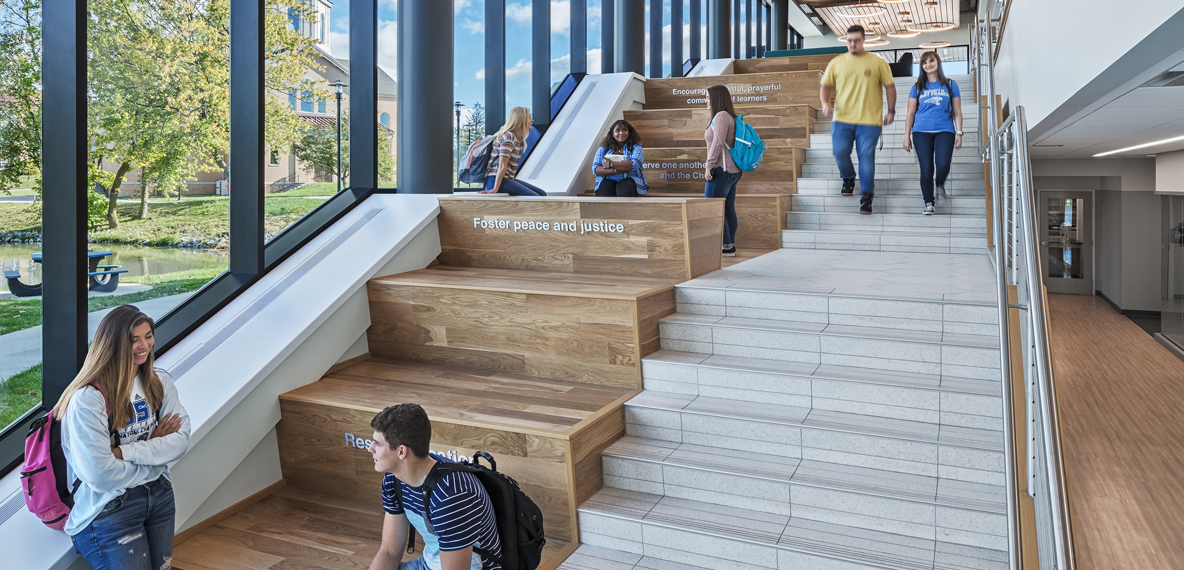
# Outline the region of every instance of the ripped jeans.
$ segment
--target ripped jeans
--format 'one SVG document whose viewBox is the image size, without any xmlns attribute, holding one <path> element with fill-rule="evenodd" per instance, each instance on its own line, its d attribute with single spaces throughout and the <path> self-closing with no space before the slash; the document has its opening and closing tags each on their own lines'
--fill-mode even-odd
<svg viewBox="0 0 1184 570">
<path fill-rule="evenodd" d="M 96 570 L 164 570 L 171 568 L 175 523 L 175 503 L 171 484 L 165 475 L 156 480 L 130 489 L 121 496 L 109 502 L 93 522 L 72 538 L 75 550 Z"/>
</svg>

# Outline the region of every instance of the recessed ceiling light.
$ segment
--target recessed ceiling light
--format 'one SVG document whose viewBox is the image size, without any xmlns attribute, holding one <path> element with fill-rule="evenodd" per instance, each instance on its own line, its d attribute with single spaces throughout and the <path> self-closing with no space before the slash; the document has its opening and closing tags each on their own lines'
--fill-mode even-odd
<svg viewBox="0 0 1184 570">
<path fill-rule="evenodd" d="M 897 12 L 898 17 L 899 16 L 908 16 L 912 13 L 906 10 L 901 10 Z"/>
<path fill-rule="evenodd" d="M 1184 136 L 1179 136 L 1171 138 L 1129 147 L 1092 155 L 1095 157 L 1100 157 L 1144 148 L 1180 141 L 1184 141 Z"/>
<path fill-rule="evenodd" d="M 936 0 L 929 0 L 925 2 L 924 1 L 924 5 L 929 7 L 938 6 L 939 2 Z"/>
</svg>

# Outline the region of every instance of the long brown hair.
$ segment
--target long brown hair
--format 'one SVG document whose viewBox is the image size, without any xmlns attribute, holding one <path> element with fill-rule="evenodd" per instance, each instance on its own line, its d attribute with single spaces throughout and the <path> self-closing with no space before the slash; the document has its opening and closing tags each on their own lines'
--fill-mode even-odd
<svg viewBox="0 0 1184 570">
<path fill-rule="evenodd" d="M 923 93 L 929 81 L 928 75 L 924 70 L 924 63 L 927 58 L 933 58 L 937 63 L 937 68 L 936 73 L 939 83 L 944 86 L 949 90 L 950 89 L 949 80 L 944 74 L 941 57 L 934 51 L 927 51 L 920 56 L 919 61 L 921 67 L 918 79 L 915 86 L 917 91 L 918 97 Z"/>
<path fill-rule="evenodd" d="M 737 115 L 734 109 L 732 99 L 730 93 L 726 87 L 722 85 L 715 85 L 707 88 L 707 93 L 710 106 L 711 119 L 713 119 L 718 113 L 722 111 L 726 112 L 734 119 Z"/>
<path fill-rule="evenodd" d="M 601 146 L 608 151 L 623 151 L 633 147 L 641 143 L 640 135 L 631 124 L 622 119 L 614 122 L 609 128 L 608 132 L 602 140 Z M 627 137 L 623 144 L 616 141 L 614 135 L 615 131 L 619 126 L 627 129 L 628 133 Z"/>
<path fill-rule="evenodd" d="M 498 141 L 505 132 L 513 132 L 520 143 L 524 144 L 529 133 L 530 110 L 524 107 L 518 106 L 511 109 L 508 114 L 506 122 L 496 134 L 494 141 Z"/>
<path fill-rule="evenodd" d="M 134 386 L 134 379 L 138 375 L 141 379 L 147 400 L 153 410 L 159 410 L 163 400 L 163 385 L 154 368 L 154 351 L 150 350 L 146 361 L 137 367 L 134 363 L 132 351 L 132 335 L 134 329 L 144 323 L 148 323 L 154 335 L 154 321 L 133 305 L 122 305 L 112 310 L 100 323 L 81 370 L 63 392 L 54 408 L 54 417 L 59 420 L 63 418 L 69 404 L 75 393 L 93 382 L 98 382 L 107 396 L 108 429 L 118 429 L 126 426 L 135 413 L 132 407 L 131 396 Z"/>
</svg>

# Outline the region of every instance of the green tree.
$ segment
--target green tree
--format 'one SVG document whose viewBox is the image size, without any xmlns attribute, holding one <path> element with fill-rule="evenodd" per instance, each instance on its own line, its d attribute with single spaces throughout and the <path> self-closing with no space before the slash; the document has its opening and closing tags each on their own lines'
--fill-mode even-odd
<svg viewBox="0 0 1184 570">
<path fill-rule="evenodd" d="M 0 65 L 0 192 L 6 193 L 20 183 L 24 177 L 39 175 L 41 162 L 40 141 L 41 25 L 39 0 L 0 0 Z"/>
<path fill-rule="evenodd" d="M 343 112 L 341 130 L 341 173 L 337 172 L 337 132 L 336 125 L 310 125 L 297 143 L 292 146 L 292 154 L 303 163 L 305 170 L 316 176 L 329 175 L 347 180 L 350 172 L 349 163 L 349 112 Z M 378 179 L 383 180 L 393 180 L 395 175 L 395 161 L 391 154 L 392 137 L 379 130 L 377 143 L 378 149 L 377 161 Z"/>
</svg>

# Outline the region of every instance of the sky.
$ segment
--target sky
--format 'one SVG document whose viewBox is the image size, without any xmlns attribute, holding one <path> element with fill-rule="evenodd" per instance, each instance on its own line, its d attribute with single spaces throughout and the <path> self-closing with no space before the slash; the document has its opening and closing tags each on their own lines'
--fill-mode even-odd
<svg viewBox="0 0 1184 570">
<path fill-rule="evenodd" d="M 461 102 L 469 109 L 476 103 L 484 103 L 484 0 L 455 0 L 454 35 L 454 100 Z M 530 88 L 532 67 L 531 48 L 531 0 L 506 0 L 506 108 L 520 105 L 529 107 L 531 100 Z M 570 0 L 551 0 L 551 84 L 561 80 L 570 71 Z M 397 0 L 378 0 L 378 64 L 397 81 Z M 329 50 L 335 57 L 348 58 L 349 0 L 335 0 L 330 15 Z M 587 0 L 589 73 L 600 73 L 601 41 L 600 0 Z M 664 41 L 663 58 L 665 76 L 670 73 L 669 51 L 670 35 L 670 0 L 663 0 Z M 688 14 L 684 14 L 684 43 L 689 41 Z M 689 52 L 689 45 L 684 45 L 684 58 Z M 647 69 L 648 65 L 648 35 L 647 31 Z M 649 1 L 647 1 L 647 30 Z M 684 1 L 685 11 L 690 4 Z"/>
</svg>

